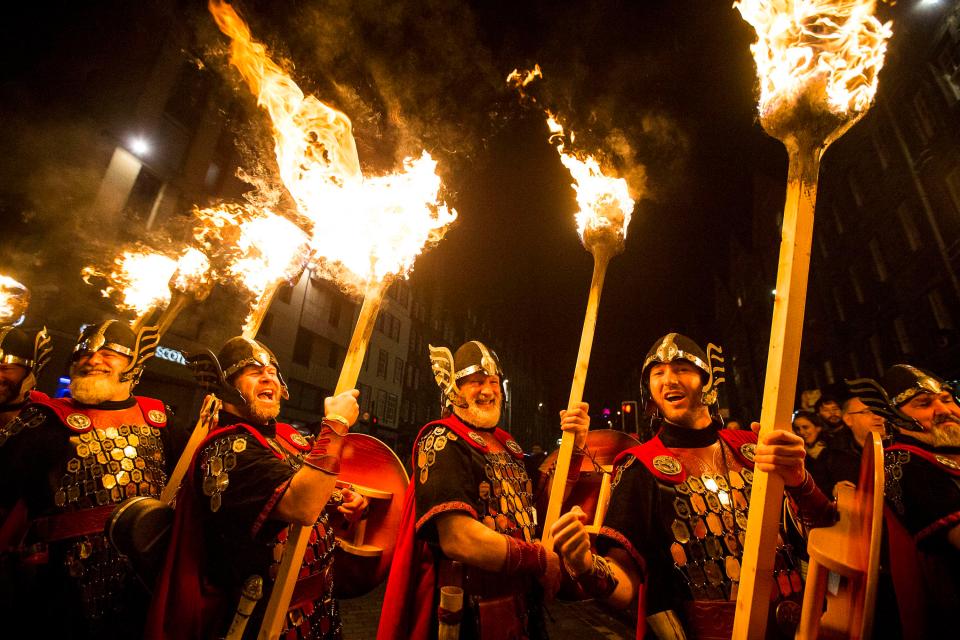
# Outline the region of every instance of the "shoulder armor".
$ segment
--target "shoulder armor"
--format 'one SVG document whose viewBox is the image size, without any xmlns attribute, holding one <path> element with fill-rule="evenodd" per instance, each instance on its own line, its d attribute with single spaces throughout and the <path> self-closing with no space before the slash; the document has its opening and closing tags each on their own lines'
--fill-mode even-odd
<svg viewBox="0 0 960 640">
<path fill-rule="evenodd" d="M 901 464 L 909 463 L 911 454 L 914 454 L 932 465 L 938 469 L 956 477 L 960 477 L 960 463 L 948 457 L 926 449 L 908 444 L 897 443 L 885 449 L 885 457 L 888 462 L 898 462 Z M 896 457 L 894 461 L 893 456 Z"/>
<path fill-rule="evenodd" d="M 161 428 L 166 426 L 167 422 L 167 409 L 163 402 L 157 399 L 140 396 L 134 396 L 146 422 L 153 427 Z"/>
<path fill-rule="evenodd" d="M 25 429 L 30 429 L 39 426 L 45 422 L 47 417 L 45 412 L 38 407 L 28 405 L 15 417 L 4 425 L 0 427 L 0 446 L 3 446 L 9 438 L 18 434 Z"/>
<path fill-rule="evenodd" d="M 311 444 L 294 426 L 284 423 L 276 423 L 276 431 L 277 437 L 283 440 L 300 452 L 308 452 L 311 448 Z"/>
<path fill-rule="evenodd" d="M 45 407 L 54 414 L 60 423 L 71 431 L 78 433 L 82 433 L 89 432 L 93 427 L 92 420 L 84 408 L 76 406 L 71 398 L 51 398 L 46 396 L 38 399 L 32 405 L 40 407 Z"/>
<path fill-rule="evenodd" d="M 686 479 L 687 474 L 680 461 L 662 442 L 657 436 L 640 445 L 630 448 L 619 453 L 614 461 L 614 466 L 629 465 L 628 456 L 632 456 L 641 462 L 647 470 L 659 480 L 671 484 L 679 484 Z"/>
<path fill-rule="evenodd" d="M 757 434 L 749 430 L 741 430 L 719 429 L 718 435 L 722 441 L 726 443 L 732 450 L 740 462 L 746 467 L 753 470 L 754 466 L 754 462 L 755 450 L 757 442 Z"/>
</svg>

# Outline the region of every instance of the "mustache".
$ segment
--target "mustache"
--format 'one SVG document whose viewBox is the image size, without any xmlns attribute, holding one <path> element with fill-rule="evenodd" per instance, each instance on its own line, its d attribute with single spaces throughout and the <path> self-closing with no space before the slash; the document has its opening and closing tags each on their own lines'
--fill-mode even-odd
<svg viewBox="0 0 960 640">
<path fill-rule="evenodd" d="M 949 422 L 954 424 L 960 426 L 960 417 L 955 416 L 951 415 L 936 416 L 933 421 L 934 425 L 940 425 Z"/>
</svg>

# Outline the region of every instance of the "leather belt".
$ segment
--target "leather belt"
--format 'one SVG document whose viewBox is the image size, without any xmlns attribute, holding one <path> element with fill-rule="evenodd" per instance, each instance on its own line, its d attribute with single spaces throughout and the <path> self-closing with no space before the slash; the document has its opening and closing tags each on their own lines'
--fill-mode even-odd
<svg viewBox="0 0 960 640">
<path fill-rule="evenodd" d="M 48 543 L 93 534 L 104 533 L 106 523 L 117 506 L 116 503 L 92 508 L 40 518 L 34 521 L 31 526 L 31 530 L 44 542 Z"/>
</svg>

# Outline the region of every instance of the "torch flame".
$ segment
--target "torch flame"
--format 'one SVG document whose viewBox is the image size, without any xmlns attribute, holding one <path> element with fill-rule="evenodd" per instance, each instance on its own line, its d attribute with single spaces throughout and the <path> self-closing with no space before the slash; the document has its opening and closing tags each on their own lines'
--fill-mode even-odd
<svg viewBox="0 0 960 640">
<path fill-rule="evenodd" d="M 584 245 L 589 249 L 595 242 L 610 242 L 620 247 L 624 242 L 635 203 L 626 180 L 605 175 L 597 159 L 591 155 L 574 153 L 566 149 L 567 140 L 574 142 L 574 132 L 565 132 L 556 115 L 545 109 L 547 117 L 546 123 L 550 133 L 549 140 L 556 147 L 563 165 L 567 168 L 574 180 L 572 185 L 575 190 L 579 210 L 575 215 L 578 233 Z M 516 69 L 507 76 L 507 83 L 519 91 L 522 97 L 528 98 L 524 90 L 526 86 L 543 75 L 538 64 L 533 70 L 521 72 Z"/>
<path fill-rule="evenodd" d="M 0 325 L 19 324 L 25 316 L 29 305 L 30 297 L 30 292 L 23 284 L 10 277 L 0 274 Z"/>
<path fill-rule="evenodd" d="M 792 105 L 801 96 L 810 92 L 824 92 L 823 101 L 832 114 L 842 116 L 867 111 L 874 98 L 878 85 L 878 74 L 883 65 L 887 42 L 892 34 L 890 22 L 883 24 L 874 17 L 875 0 L 739 0 L 733 5 L 756 31 L 758 39 L 751 47 L 760 80 L 759 110 L 762 117 L 784 105 Z"/>
<path fill-rule="evenodd" d="M 212 277 L 209 260 L 205 254 L 198 249 L 190 247 L 186 250 L 177 261 L 176 269 L 169 283 L 170 288 L 184 293 L 204 291 L 212 284 Z"/>
<path fill-rule="evenodd" d="M 310 240 L 316 259 L 324 262 L 324 270 L 332 276 L 338 266 L 346 270 L 341 283 L 360 287 L 394 274 L 406 273 L 426 244 L 439 241 L 457 214 L 438 201 L 441 182 L 436 173 L 436 162 L 425 151 L 418 159 L 407 158 L 400 173 L 378 177 L 363 177 L 350 120 L 346 115 L 311 96 L 305 96 L 295 82 L 268 56 L 264 45 L 254 41 L 248 27 L 230 5 L 218 0 L 210 0 L 208 7 L 222 32 L 231 38 L 231 60 L 272 120 L 276 154 L 282 180 L 297 204 L 299 211 L 314 224 Z"/>
<path fill-rule="evenodd" d="M 177 261 L 167 256 L 145 248 L 135 250 L 125 250 L 115 258 L 113 268 L 106 271 L 102 271 L 92 266 L 85 267 L 82 271 L 83 280 L 90 285 L 92 277 L 104 277 L 107 281 L 107 286 L 100 291 L 103 297 L 118 299 L 116 306 L 119 311 L 132 311 L 139 318 L 145 315 L 155 308 L 166 306 L 170 300 L 170 291 L 168 285 L 177 268 Z"/>
</svg>

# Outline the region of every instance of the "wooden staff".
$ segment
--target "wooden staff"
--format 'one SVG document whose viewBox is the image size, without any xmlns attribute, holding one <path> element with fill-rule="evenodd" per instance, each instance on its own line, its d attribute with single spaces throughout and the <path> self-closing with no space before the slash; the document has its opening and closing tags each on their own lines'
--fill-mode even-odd
<svg viewBox="0 0 960 640">
<path fill-rule="evenodd" d="M 259 640 L 272 640 L 278 638 L 290 603 L 302 563 L 303 557 L 312 527 L 290 525 L 282 559 L 258 636 Z M 381 281 L 372 283 L 368 287 L 355 329 L 351 339 L 334 393 L 336 395 L 355 388 L 360 371 L 384 296 L 392 280 L 388 277 Z"/>
<path fill-rule="evenodd" d="M 568 403 L 568 411 L 575 409 L 582 400 L 596 325 L 599 304 L 607 266 L 614 255 L 619 252 L 620 245 L 614 242 L 598 242 L 587 245 L 594 258 L 594 266 L 577 360 Z M 551 490 L 547 509 L 543 524 L 542 543 L 547 549 L 553 549 L 553 540 L 549 529 L 559 516 L 563 500 L 566 481 L 575 444 L 575 435 L 571 432 L 563 432 L 558 456 L 551 484 Z"/>
<path fill-rule="evenodd" d="M 862 113 L 848 120 L 831 114 L 819 113 L 806 101 L 790 110 L 765 117 L 761 122 L 769 134 L 781 140 L 788 150 L 789 166 L 776 290 L 760 423 L 760 438 L 774 429 L 790 430 L 796 387 L 812 238 L 818 176 L 820 161 L 827 147 L 859 119 Z M 781 476 L 756 469 L 754 473 L 733 633 L 733 639 L 764 638 L 774 577 L 773 571 L 784 486 Z"/>
</svg>

